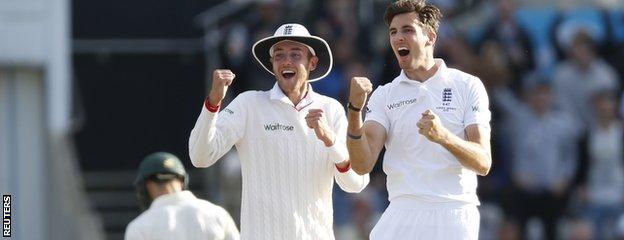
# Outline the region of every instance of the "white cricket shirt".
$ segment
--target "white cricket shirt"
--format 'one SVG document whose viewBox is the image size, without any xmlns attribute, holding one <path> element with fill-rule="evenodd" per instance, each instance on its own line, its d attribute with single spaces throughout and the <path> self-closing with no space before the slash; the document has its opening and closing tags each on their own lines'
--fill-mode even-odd
<svg viewBox="0 0 624 240">
<path fill-rule="evenodd" d="M 218 113 L 211 113 L 204 106 L 189 139 L 189 152 L 193 164 L 198 167 L 207 167 L 213 164 L 235 145 L 241 160 L 242 179 L 241 233 L 242 239 L 282 239 L 286 240 L 299 239 L 334 239 L 333 226 L 332 190 L 334 179 L 342 189 L 348 192 L 359 192 L 369 183 L 368 175 L 361 176 L 351 170 L 341 174 L 335 167 L 335 163 L 347 159 L 346 138 L 347 122 L 343 107 L 334 99 L 315 93 L 310 86 L 307 96 L 295 107 L 276 84 L 271 91 L 248 91 L 238 95 L 228 106 Z M 327 147 L 316 136 L 313 129 L 309 129 L 304 118 L 308 113 L 308 109 L 323 109 L 329 126 L 337 135 L 336 141 L 332 147 Z"/>
<path fill-rule="evenodd" d="M 235 224 L 228 212 L 221 207 L 213 204 L 205 200 L 198 199 L 189 191 L 182 191 L 161 196 L 155 199 L 147 210 L 128 224 L 125 234 L 125 240 L 158 240 L 181 239 L 196 240 L 203 239 L 226 240 L 239 240 L 240 236 Z"/>
<path fill-rule="evenodd" d="M 423 111 L 430 109 L 440 117 L 442 123 L 449 131 L 463 139 L 466 139 L 464 130 L 468 125 L 477 124 L 489 128 L 490 115 L 488 97 L 482 82 L 476 77 L 452 68 L 447 68 L 443 60 L 435 59 L 438 70 L 432 77 L 422 83 L 408 78 L 403 72 L 390 83 L 379 87 L 374 91 L 368 103 L 366 121 L 376 121 L 386 128 L 387 138 L 385 143 L 386 151 L 384 157 L 383 169 L 387 176 L 387 187 L 390 202 L 395 198 L 405 196 L 428 202 L 451 202 L 455 201 L 476 204 L 480 204 L 476 194 L 477 180 L 475 172 L 462 166 L 457 158 L 442 146 L 429 140 L 418 132 L 417 122 L 421 119 Z"/>
</svg>

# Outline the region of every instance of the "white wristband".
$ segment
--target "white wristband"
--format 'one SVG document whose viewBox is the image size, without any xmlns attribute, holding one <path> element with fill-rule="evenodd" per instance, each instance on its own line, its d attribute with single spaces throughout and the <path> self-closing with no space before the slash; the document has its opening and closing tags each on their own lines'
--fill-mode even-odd
<svg viewBox="0 0 624 240">
<path fill-rule="evenodd" d="M 349 157 L 348 151 L 345 145 L 339 144 L 336 142 L 330 147 L 329 148 L 329 158 L 335 163 L 340 163 L 348 159 Z"/>
</svg>

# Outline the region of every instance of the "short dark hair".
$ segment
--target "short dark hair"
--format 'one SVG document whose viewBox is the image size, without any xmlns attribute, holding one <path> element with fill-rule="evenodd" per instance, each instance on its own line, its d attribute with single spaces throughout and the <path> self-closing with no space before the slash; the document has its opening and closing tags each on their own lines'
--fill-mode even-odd
<svg viewBox="0 0 624 240">
<path fill-rule="evenodd" d="M 414 12 L 419 15 L 419 21 L 429 28 L 431 31 L 437 32 L 442 15 L 441 11 L 436 6 L 426 3 L 425 0 L 399 0 L 390 4 L 386 9 L 384 17 L 387 26 L 391 26 L 390 25 L 394 17 L 397 15 L 405 13 Z"/>
</svg>

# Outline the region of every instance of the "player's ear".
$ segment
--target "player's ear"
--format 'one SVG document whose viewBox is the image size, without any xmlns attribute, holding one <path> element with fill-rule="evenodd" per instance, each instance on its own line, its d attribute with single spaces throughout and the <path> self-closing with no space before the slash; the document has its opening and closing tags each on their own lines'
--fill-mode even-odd
<svg viewBox="0 0 624 240">
<path fill-rule="evenodd" d="M 144 184 L 145 184 L 145 188 L 147 192 L 149 197 L 153 199 L 156 191 L 156 187 L 154 182 L 148 179 L 147 179 Z"/>
<path fill-rule="evenodd" d="M 426 45 L 431 45 L 432 47 L 435 43 L 437 39 L 437 33 L 431 29 L 427 28 L 426 32 L 428 39 Z"/>
<path fill-rule="evenodd" d="M 310 71 L 311 71 L 315 70 L 317 66 L 318 63 L 318 59 L 319 60 L 317 56 L 312 56 L 309 61 L 309 66 L 308 64 Z"/>
</svg>

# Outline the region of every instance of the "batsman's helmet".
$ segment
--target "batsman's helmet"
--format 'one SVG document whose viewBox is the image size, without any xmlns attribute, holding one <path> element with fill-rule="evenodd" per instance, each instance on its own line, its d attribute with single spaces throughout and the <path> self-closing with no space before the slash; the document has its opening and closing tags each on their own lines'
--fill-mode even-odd
<svg viewBox="0 0 624 240">
<path fill-rule="evenodd" d="M 184 189 L 188 188 L 189 177 L 181 161 L 173 154 L 165 152 L 157 152 L 149 155 L 142 160 L 139 167 L 137 176 L 134 182 L 134 185 L 136 189 L 137 197 L 142 210 L 146 209 L 151 205 L 152 199 L 147 192 L 146 183 L 148 179 L 155 181 L 168 181 L 176 178 L 182 180 L 184 184 Z"/>
</svg>

